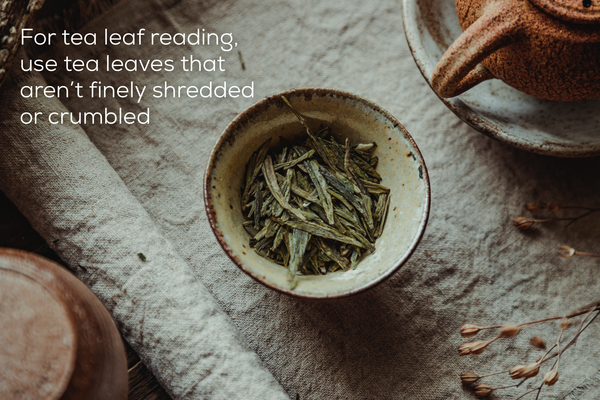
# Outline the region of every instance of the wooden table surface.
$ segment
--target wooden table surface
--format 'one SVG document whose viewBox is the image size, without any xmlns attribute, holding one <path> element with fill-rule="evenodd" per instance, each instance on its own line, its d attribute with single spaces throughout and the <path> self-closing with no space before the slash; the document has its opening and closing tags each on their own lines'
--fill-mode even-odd
<svg viewBox="0 0 600 400">
<path fill-rule="evenodd" d="M 4 194 L 0 191 L 0 247 L 14 248 L 33 252 L 58 262 L 70 271 L 60 259 L 48 246 L 38 233 L 34 230 L 26 219 Z M 129 400 L 167 400 L 171 399 L 160 385 L 154 376 L 141 361 L 133 349 L 124 341 L 127 355 L 129 374 Z"/>
</svg>

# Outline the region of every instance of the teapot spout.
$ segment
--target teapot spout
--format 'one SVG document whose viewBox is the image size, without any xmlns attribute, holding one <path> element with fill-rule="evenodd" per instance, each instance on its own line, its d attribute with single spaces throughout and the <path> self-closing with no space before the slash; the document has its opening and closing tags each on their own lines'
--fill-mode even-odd
<svg viewBox="0 0 600 400">
<path fill-rule="evenodd" d="M 503 3 L 493 3 L 487 6 L 482 16 L 464 31 L 461 35 L 448 49 L 434 69 L 430 82 L 432 87 L 439 96 L 446 98 L 456 96 L 484 81 L 495 77 L 481 64 L 484 59 L 497 50 L 510 44 L 517 40 L 521 33 L 521 19 L 517 13 Z"/>
<path fill-rule="evenodd" d="M 463 78 L 454 89 L 454 91 L 447 93 L 439 93 L 441 97 L 452 97 L 457 96 L 463 93 L 472 88 L 480 83 L 490 79 L 497 78 L 482 64 L 478 64 L 468 75 Z"/>
</svg>

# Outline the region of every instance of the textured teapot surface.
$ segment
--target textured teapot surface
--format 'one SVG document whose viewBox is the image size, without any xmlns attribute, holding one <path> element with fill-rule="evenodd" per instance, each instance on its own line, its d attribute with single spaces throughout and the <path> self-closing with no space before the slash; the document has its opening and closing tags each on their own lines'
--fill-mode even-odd
<svg viewBox="0 0 600 400">
<path fill-rule="evenodd" d="M 596 0 L 531 0 L 531 2 L 547 13 L 559 19 L 570 22 L 587 24 L 600 23 L 600 1 Z"/>
<path fill-rule="evenodd" d="M 451 97 L 461 93 L 485 79 L 498 78 L 517 89 L 540 98 L 565 101 L 590 99 L 600 97 L 600 11 L 600 0 L 457 0 L 457 12 L 463 33 L 449 49 L 437 66 L 432 77 L 432 86 L 442 97 Z"/>
</svg>

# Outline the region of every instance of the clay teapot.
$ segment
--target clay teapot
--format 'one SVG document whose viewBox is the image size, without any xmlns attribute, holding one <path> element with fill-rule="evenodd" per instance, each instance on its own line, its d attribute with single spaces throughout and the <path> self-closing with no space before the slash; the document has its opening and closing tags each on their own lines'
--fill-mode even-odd
<svg viewBox="0 0 600 400">
<path fill-rule="evenodd" d="M 487 79 L 498 78 L 516 89 L 543 99 L 565 101 L 590 99 L 600 97 L 600 0 L 456 0 L 458 17 L 464 33 L 450 46 L 437 65 L 431 79 L 432 88 L 442 97 L 454 97 Z"/>
</svg>

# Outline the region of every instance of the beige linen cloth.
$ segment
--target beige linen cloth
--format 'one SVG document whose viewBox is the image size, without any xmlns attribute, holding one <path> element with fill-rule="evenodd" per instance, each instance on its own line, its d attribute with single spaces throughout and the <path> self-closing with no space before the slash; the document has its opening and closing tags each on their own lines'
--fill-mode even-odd
<svg viewBox="0 0 600 400">
<path fill-rule="evenodd" d="M 479 357 L 458 357 L 457 346 L 466 341 L 458 333 L 462 323 L 493 324 L 522 322 L 564 313 L 599 299 L 599 262 L 589 258 L 557 258 L 555 246 L 566 243 L 583 251 L 600 251 L 597 215 L 566 228 L 564 223 L 551 223 L 522 233 L 511 226 L 511 219 L 523 213 L 526 201 L 599 206 L 600 159 L 564 160 L 528 154 L 491 140 L 461 122 L 434 95 L 415 66 L 404 37 L 399 0 L 218 1 L 127 0 L 109 6 L 83 26 L 81 32 L 127 31 L 170 32 L 232 32 L 245 61 L 246 71 L 241 68 L 236 50 L 226 53 L 213 46 L 55 46 L 44 51 L 42 57 L 176 59 L 191 54 L 198 58 L 226 58 L 226 71 L 210 73 L 121 72 L 20 74 L 16 67 L 0 93 L 0 186 L 81 280 L 93 290 L 111 312 L 124 336 L 174 399 L 278 399 L 299 396 L 303 399 L 472 399 L 471 391 L 461 385 L 457 375 L 464 371 L 495 372 L 535 360 L 542 354 L 527 344 L 536 333 L 552 344 L 558 333 L 557 324 L 528 328 L 515 339 L 497 341 Z M 412 259 L 390 279 L 362 295 L 328 302 L 298 300 L 275 292 L 252 280 L 231 263 L 212 236 L 203 207 L 202 179 L 209 152 L 221 131 L 234 116 L 262 97 L 288 88 L 308 86 L 332 87 L 350 91 L 374 101 L 394 114 L 413 135 L 425 158 L 431 179 L 432 207 L 427 232 Z M 20 85 L 65 84 L 76 80 L 88 85 L 93 79 L 108 84 L 204 84 L 210 81 L 242 85 L 255 81 L 255 99 L 141 99 L 23 99 L 19 94 Z M 585 331 L 576 347 L 569 349 L 561 360 L 559 383 L 543 391 L 541 399 L 598 399 L 600 395 L 600 325 L 599 321 Z M 139 112 L 151 108 L 151 125 L 23 125 L 18 121 L 21 111 L 50 110 L 91 111 L 109 107 Z M 498 392 L 497 398 L 511 399 L 534 386 L 534 382 Z M 487 379 L 494 385 L 510 384 L 507 374 Z M 135 254 L 145 253 L 145 263 Z"/>
</svg>

